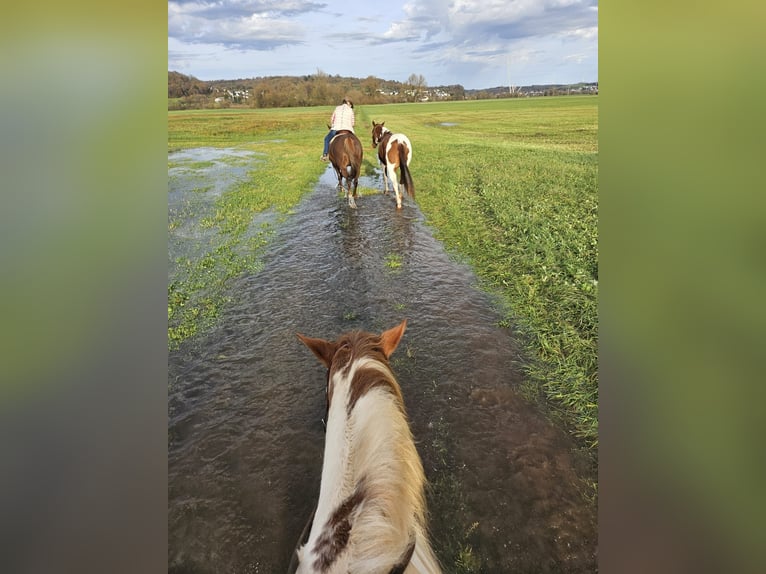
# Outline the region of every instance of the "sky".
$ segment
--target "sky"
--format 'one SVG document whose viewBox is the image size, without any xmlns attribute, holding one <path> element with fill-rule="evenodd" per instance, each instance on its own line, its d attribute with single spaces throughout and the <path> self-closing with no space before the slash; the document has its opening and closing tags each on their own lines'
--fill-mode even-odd
<svg viewBox="0 0 766 574">
<path fill-rule="evenodd" d="M 168 69 L 208 81 L 283 75 L 299 76 L 319 73 L 364 78 L 369 76 L 404 82 L 413 74 L 422 75 L 428 86 L 460 84 L 466 89 L 598 81 L 598 0 L 356 0 L 173 0 L 168 2 Z"/>
</svg>

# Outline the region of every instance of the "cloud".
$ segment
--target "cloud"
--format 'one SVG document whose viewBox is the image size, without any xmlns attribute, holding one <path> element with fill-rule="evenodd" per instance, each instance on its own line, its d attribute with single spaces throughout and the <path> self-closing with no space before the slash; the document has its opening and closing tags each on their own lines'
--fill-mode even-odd
<svg viewBox="0 0 766 574">
<path fill-rule="evenodd" d="M 227 0 L 223 1 L 197 0 L 173 0 L 168 3 L 174 5 L 186 13 L 191 13 L 207 19 L 226 19 L 250 16 L 254 14 L 270 14 L 282 16 L 292 16 L 300 14 L 314 12 L 325 8 L 328 4 L 312 2 L 307 0 Z"/>
<path fill-rule="evenodd" d="M 404 18 L 392 22 L 385 32 L 367 37 L 371 44 L 402 42 L 412 43 L 412 59 L 426 60 L 449 73 L 453 77 L 468 78 L 481 75 L 484 71 L 501 70 L 504 77 L 508 65 L 520 66 L 530 70 L 533 65 L 549 71 L 560 62 L 579 64 L 593 59 L 598 39 L 598 0 L 410 0 L 404 7 Z M 564 51 L 561 43 L 572 43 L 571 49 Z"/>
<path fill-rule="evenodd" d="M 387 31 L 370 39 L 376 43 L 417 40 L 423 37 L 427 39 L 441 35 L 449 37 L 454 46 L 498 39 L 513 40 L 534 36 L 561 34 L 573 29 L 597 27 L 597 0 L 413 0 L 404 6 L 405 18 L 392 23 Z"/>
<path fill-rule="evenodd" d="M 327 5 L 303 0 L 232 0 L 225 2 L 175 0 L 168 3 L 168 36 L 187 43 L 219 44 L 231 48 L 257 50 L 269 50 L 283 45 L 300 44 L 305 41 L 306 32 L 303 26 L 292 19 L 295 15 L 322 10 Z"/>
<path fill-rule="evenodd" d="M 178 50 L 169 55 L 169 67 L 200 70 L 199 75 L 250 74 L 255 66 L 260 72 L 304 74 L 306 68 L 332 62 L 343 75 L 359 69 L 381 76 L 403 75 L 401 60 L 391 59 L 390 46 L 396 46 L 397 59 L 404 53 L 414 71 L 438 77 L 446 83 L 476 83 L 505 81 L 509 66 L 515 78 L 560 78 L 567 74 L 597 76 L 598 0 L 398 0 L 388 5 L 350 4 L 335 0 L 170 0 L 168 4 L 169 48 Z M 254 52 L 276 51 L 267 57 Z"/>
</svg>

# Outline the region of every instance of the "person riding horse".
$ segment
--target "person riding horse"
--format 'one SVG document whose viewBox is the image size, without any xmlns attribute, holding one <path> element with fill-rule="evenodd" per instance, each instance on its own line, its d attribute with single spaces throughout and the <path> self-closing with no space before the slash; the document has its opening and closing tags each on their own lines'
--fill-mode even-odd
<svg viewBox="0 0 766 574">
<path fill-rule="evenodd" d="M 323 161 L 328 161 L 329 142 L 335 136 L 338 131 L 347 130 L 354 134 L 355 118 L 352 101 L 346 97 L 339 106 L 336 107 L 332 115 L 328 133 L 324 139 L 324 144 L 323 153 L 320 159 Z"/>
</svg>

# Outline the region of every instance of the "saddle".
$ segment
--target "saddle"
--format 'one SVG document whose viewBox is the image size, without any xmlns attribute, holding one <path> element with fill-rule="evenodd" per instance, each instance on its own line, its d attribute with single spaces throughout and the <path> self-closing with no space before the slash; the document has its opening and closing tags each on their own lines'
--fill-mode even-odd
<svg viewBox="0 0 766 574">
<path fill-rule="evenodd" d="M 341 135 L 348 134 L 353 134 L 352 130 L 344 129 L 336 131 L 335 135 L 331 138 L 330 143 L 332 143 L 335 139 Z"/>
</svg>

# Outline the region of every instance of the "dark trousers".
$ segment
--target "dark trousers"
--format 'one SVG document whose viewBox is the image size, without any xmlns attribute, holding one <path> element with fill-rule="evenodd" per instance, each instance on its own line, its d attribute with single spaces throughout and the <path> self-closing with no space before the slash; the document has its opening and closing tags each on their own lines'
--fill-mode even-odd
<svg viewBox="0 0 766 574">
<path fill-rule="evenodd" d="M 323 155 L 327 155 L 329 150 L 329 144 L 331 139 L 335 136 L 336 132 L 337 131 L 331 129 L 325 137 L 324 140 L 324 148 Z"/>
</svg>

